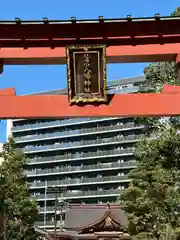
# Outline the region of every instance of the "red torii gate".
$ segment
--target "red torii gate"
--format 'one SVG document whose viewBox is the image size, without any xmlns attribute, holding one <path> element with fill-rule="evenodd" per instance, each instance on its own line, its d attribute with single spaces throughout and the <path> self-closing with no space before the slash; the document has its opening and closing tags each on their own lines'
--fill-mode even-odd
<svg viewBox="0 0 180 240">
<path fill-rule="evenodd" d="M 104 19 L 102 18 L 90 20 L 77 20 L 73 18 L 67 21 L 50 21 L 46 18 L 41 21 L 21 21 L 19 18 L 14 21 L 0 21 L 0 47 L 1 71 L 3 71 L 3 65 L 32 64 L 66 64 L 66 56 L 65 47 L 69 45 L 103 44 L 107 45 L 106 52 L 107 63 L 123 63 L 144 62 L 173 61 L 177 61 L 177 74 L 180 75 L 180 17 L 161 17 L 157 15 L 152 18 L 132 18 L 129 16 L 124 19 Z M 5 89 L 0 91 L 0 119 L 17 118 L 59 118 L 101 116 L 169 116 L 180 115 L 180 91 L 179 87 L 171 86 L 165 86 L 163 92 L 158 94 L 127 94 L 111 95 L 111 101 L 107 104 L 102 104 L 98 106 L 93 105 L 77 106 L 73 106 L 69 105 L 68 96 L 56 95 L 16 96 L 14 89 Z"/>
</svg>

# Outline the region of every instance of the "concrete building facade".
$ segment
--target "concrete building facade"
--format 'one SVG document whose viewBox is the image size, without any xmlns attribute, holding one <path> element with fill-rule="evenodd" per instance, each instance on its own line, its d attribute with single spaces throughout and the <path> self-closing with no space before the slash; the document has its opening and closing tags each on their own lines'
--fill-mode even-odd
<svg viewBox="0 0 180 240">
<path fill-rule="evenodd" d="M 132 118 L 124 117 L 100 118 L 81 118 L 49 120 L 39 119 L 28 120 L 24 119 L 14 120 L 8 120 L 7 129 L 7 135 L 12 134 L 16 142 L 18 148 L 21 148 L 26 155 L 28 163 L 25 170 L 28 177 L 33 197 L 37 200 L 39 207 L 39 217 L 38 226 L 51 230 L 54 226 L 54 211 L 55 193 L 48 193 L 47 186 L 57 186 L 66 188 L 62 196 L 65 201 L 73 204 L 78 203 L 96 204 L 99 203 L 116 202 L 119 195 L 120 191 L 126 187 L 130 181 L 127 175 L 129 171 L 136 167 L 136 162 L 133 154 L 134 150 L 134 146 L 144 133 L 144 126 L 135 124 Z M 129 78 L 116 81 L 110 81 L 108 85 L 108 93 L 122 93 L 137 92 L 140 86 L 144 81 L 144 77 L 138 77 L 134 78 Z M 39 94 L 67 94 L 67 89 L 63 89 Z M 61 220 L 60 213 L 59 215 L 57 221 Z"/>
</svg>

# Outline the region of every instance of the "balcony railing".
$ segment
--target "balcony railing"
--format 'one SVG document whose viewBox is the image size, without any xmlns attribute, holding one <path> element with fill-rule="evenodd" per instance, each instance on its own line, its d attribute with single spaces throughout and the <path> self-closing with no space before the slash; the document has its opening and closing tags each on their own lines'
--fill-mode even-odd
<svg viewBox="0 0 180 240">
<path fill-rule="evenodd" d="M 73 185 L 79 185 L 94 184 L 92 183 L 98 184 L 100 183 L 105 184 L 109 182 L 117 182 L 126 181 L 130 181 L 130 180 L 127 175 L 124 175 L 120 176 L 109 176 L 105 177 L 87 178 L 87 177 L 82 179 L 78 178 L 73 179 L 55 180 L 50 180 L 46 182 L 43 182 L 31 183 L 31 188 L 42 187 L 57 186 L 63 186 L 68 185 L 66 186 Z M 131 165 L 131 168 L 135 168 L 136 166 L 135 162 L 134 164 Z"/>
<path fill-rule="evenodd" d="M 62 126 L 77 124 L 81 124 L 85 122 L 98 121 L 110 120 L 117 119 L 123 119 L 119 117 L 109 118 L 103 117 L 105 118 L 99 118 L 93 117 L 95 118 L 80 118 L 64 119 L 52 121 L 40 122 L 40 121 L 36 123 L 28 124 L 24 124 L 20 126 L 15 126 L 12 128 L 12 132 L 28 130 L 43 128 L 55 127 Z"/>
<path fill-rule="evenodd" d="M 139 140 L 142 136 L 145 136 L 142 134 L 138 134 L 140 135 L 132 135 L 124 136 L 120 136 L 105 138 L 99 139 L 101 138 L 97 138 L 93 140 L 87 140 L 73 141 L 61 142 L 63 143 L 58 142 L 50 145 L 42 145 L 36 146 L 32 145 L 28 145 L 24 148 L 22 149 L 26 154 L 28 153 L 54 150 L 58 149 L 59 150 L 63 150 L 69 148 L 86 147 L 88 146 L 91 147 L 91 145 L 112 144 L 116 143 L 131 142 Z"/>
<path fill-rule="evenodd" d="M 127 162 L 122 163 L 114 162 L 116 163 L 111 162 L 113 163 L 109 163 L 105 164 L 106 163 L 100 164 L 102 163 L 91 165 L 71 166 L 59 167 L 53 168 L 37 169 L 33 171 L 25 171 L 25 172 L 29 178 L 31 176 L 43 175 L 47 175 L 56 174 L 57 173 L 62 175 L 67 173 L 72 174 L 77 172 L 88 171 L 96 171 L 106 169 L 108 170 L 116 168 L 130 168 L 132 167 L 130 163 L 125 163 Z"/>
<path fill-rule="evenodd" d="M 87 159 L 96 158 L 111 157 L 119 155 L 133 154 L 134 150 L 133 146 L 132 148 L 119 149 L 107 150 L 99 150 L 92 152 L 91 151 L 85 152 L 77 152 L 74 154 L 70 152 L 63 155 L 58 155 L 50 157 L 45 157 L 31 158 L 27 158 L 27 160 L 28 164 L 32 164 L 37 163 L 37 164 L 42 163 L 55 162 L 59 162 L 74 161 Z"/>
<path fill-rule="evenodd" d="M 24 142 L 29 141 L 36 141 L 50 139 L 55 138 L 53 139 L 60 138 L 71 137 L 83 134 L 94 134 L 101 133 L 109 131 L 119 130 L 123 131 L 133 129 L 140 129 L 144 126 L 136 125 L 133 123 L 128 123 L 126 124 L 121 125 L 103 126 L 92 127 L 90 128 L 78 129 L 72 130 L 68 128 L 64 131 L 62 131 L 51 133 L 40 134 L 28 135 L 20 137 L 16 137 L 15 139 L 16 143 Z"/>
<path fill-rule="evenodd" d="M 54 228 L 55 222 L 53 221 L 46 221 L 45 227 L 47 227 Z M 44 225 L 44 221 L 36 221 L 35 224 L 36 226 L 43 227 Z"/>
<path fill-rule="evenodd" d="M 105 196 L 109 197 L 113 196 L 117 196 L 119 195 L 121 190 L 119 189 L 109 189 L 107 190 L 97 190 L 91 191 L 93 190 L 87 191 L 70 191 L 65 193 L 63 197 L 65 199 L 81 198 L 92 197 L 98 197 Z M 35 195 L 31 196 L 37 200 L 44 200 L 45 198 L 45 194 L 37 194 Z M 51 193 L 52 194 L 47 194 L 47 199 L 55 199 L 55 194 Z"/>
<path fill-rule="evenodd" d="M 38 208 L 39 212 L 39 213 L 48 212 L 54 212 L 55 210 L 55 206 L 47 206 L 46 208 L 44 207 L 40 207 Z M 67 209 L 67 207 L 63 207 L 65 208 L 61 208 L 61 211 L 65 212 Z M 58 210 L 59 212 L 59 209 Z"/>
</svg>

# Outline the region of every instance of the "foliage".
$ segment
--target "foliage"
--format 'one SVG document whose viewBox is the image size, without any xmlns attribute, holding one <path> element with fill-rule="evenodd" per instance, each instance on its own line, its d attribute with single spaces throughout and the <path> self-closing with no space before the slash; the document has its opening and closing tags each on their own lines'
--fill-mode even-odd
<svg viewBox="0 0 180 240">
<path fill-rule="evenodd" d="M 176 72 L 176 66 L 175 62 L 158 62 L 160 63 L 155 63 L 151 64 L 146 68 L 145 68 L 144 72 L 146 79 L 145 85 L 141 87 L 149 89 L 154 89 L 155 92 L 159 92 L 162 90 L 162 86 L 167 83 L 171 85 L 180 85 L 180 82 L 177 77 Z"/>
<path fill-rule="evenodd" d="M 0 213 L 3 218 L 4 223 L 5 221 L 6 229 L 3 230 L 6 234 L 6 239 L 11 240 L 32 240 L 36 239 L 34 228 L 34 222 L 37 216 L 37 210 L 36 203 L 31 199 L 31 195 L 28 189 L 29 188 L 26 177 L 24 173 L 25 158 L 23 154 L 15 148 L 15 143 L 13 139 L 9 138 L 7 142 L 4 144 L 3 149 L 1 156 L 5 159 L 0 167 L 1 181 L 0 191 L 1 201 L 1 206 Z"/>
<path fill-rule="evenodd" d="M 152 139 L 151 140 L 145 137 L 138 144 L 135 153 L 138 165 L 137 168 L 130 173 L 130 177 L 132 181 L 127 189 L 124 190 L 120 196 L 120 201 L 129 219 L 129 232 L 134 235 L 137 235 L 137 238 L 142 239 L 170 239 L 166 237 L 171 235 L 171 239 L 178 239 L 180 231 L 179 232 L 180 222 L 180 166 L 180 135 L 174 127 L 168 127 L 170 128 L 165 128 L 158 131 L 156 138 Z"/>
<path fill-rule="evenodd" d="M 180 118 L 171 117 L 167 118 L 158 118 L 152 117 L 150 118 L 135 118 L 135 122 L 145 124 L 146 128 L 150 128 L 155 131 L 156 138 L 151 140 L 145 137 L 137 145 L 135 153 L 135 156 L 137 160 L 137 168 L 131 172 L 129 176 L 132 180 L 128 188 L 124 190 L 120 196 L 120 201 L 128 217 L 129 221 L 128 227 L 131 234 L 136 235 L 137 239 L 158 239 L 162 240 L 175 239 L 180 239 L 180 155 L 180 137 L 179 132 Z M 161 92 L 163 84 L 180 85 L 180 82 L 176 75 L 176 66 L 175 62 L 162 62 L 158 63 L 152 63 L 144 70 L 145 78 L 145 83 L 140 88 L 139 92 Z M 180 6 L 172 14 L 172 16 L 180 16 Z"/>
<path fill-rule="evenodd" d="M 171 85 L 180 85 L 180 82 L 177 77 L 176 72 L 176 63 L 174 62 L 157 62 L 159 63 L 155 63 L 149 64 L 147 68 L 145 68 L 144 72 L 146 80 L 145 83 L 140 90 L 143 91 L 143 90 L 146 91 L 157 92 L 161 91 L 163 85 L 167 83 Z M 179 7 L 170 15 L 173 16 L 180 16 L 180 7 Z"/>
<path fill-rule="evenodd" d="M 146 67 L 144 71 L 145 77 L 145 82 L 140 88 L 139 92 L 142 93 L 157 92 L 161 92 L 162 88 L 164 84 L 175 85 L 180 85 L 180 81 L 177 77 L 176 72 L 176 63 L 174 62 L 157 62 L 159 63 L 155 63 L 149 64 L 147 68 Z M 148 118 L 135 118 L 135 122 L 145 124 L 149 126 L 155 125 L 159 124 L 159 118 L 150 117 Z M 178 118 L 170 117 L 169 119 L 170 123 L 176 124 L 178 123 L 179 125 L 179 121 Z M 179 7 L 170 15 L 173 16 L 180 16 L 180 7 Z"/>
<path fill-rule="evenodd" d="M 175 11 L 170 15 L 172 16 L 180 16 L 180 7 L 177 7 Z"/>
</svg>

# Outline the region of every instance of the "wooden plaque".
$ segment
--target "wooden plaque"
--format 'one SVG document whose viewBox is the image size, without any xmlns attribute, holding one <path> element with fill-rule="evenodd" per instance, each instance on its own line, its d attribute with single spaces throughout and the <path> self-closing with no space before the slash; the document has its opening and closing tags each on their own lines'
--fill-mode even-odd
<svg viewBox="0 0 180 240">
<path fill-rule="evenodd" d="M 107 98 L 106 75 L 106 49 L 104 45 L 88 46 L 68 46 L 66 50 L 67 54 L 67 59 L 68 81 L 68 90 L 69 102 L 78 104 L 79 103 L 107 103 Z"/>
</svg>

